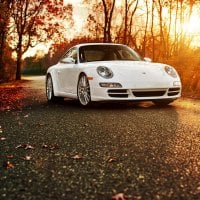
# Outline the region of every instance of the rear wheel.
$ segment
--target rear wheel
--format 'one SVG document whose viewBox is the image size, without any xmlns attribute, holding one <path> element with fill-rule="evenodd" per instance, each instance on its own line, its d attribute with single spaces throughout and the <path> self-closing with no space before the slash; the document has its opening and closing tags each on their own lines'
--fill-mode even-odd
<svg viewBox="0 0 200 200">
<path fill-rule="evenodd" d="M 168 105 L 174 101 L 175 100 L 154 100 L 153 103 L 158 106 L 164 106 Z"/>
<path fill-rule="evenodd" d="M 90 87 L 89 82 L 86 75 L 84 74 L 82 74 L 79 79 L 77 89 L 77 94 L 79 102 L 82 106 L 89 106 L 87 105 L 91 104 L 91 100 Z"/>
<path fill-rule="evenodd" d="M 53 82 L 51 76 L 52 75 L 48 75 L 46 81 L 46 96 L 48 101 L 50 102 L 54 102 L 58 101 L 63 100 L 63 97 L 58 97 L 54 95 Z"/>
</svg>

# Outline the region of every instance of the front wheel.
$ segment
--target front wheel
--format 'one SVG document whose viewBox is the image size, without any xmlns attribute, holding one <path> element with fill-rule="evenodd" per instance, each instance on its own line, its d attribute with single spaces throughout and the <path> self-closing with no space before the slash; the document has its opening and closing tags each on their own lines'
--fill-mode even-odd
<svg viewBox="0 0 200 200">
<path fill-rule="evenodd" d="M 77 94 L 79 102 L 82 106 L 87 106 L 91 103 L 91 99 L 90 88 L 89 82 L 86 75 L 84 74 L 82 74 L 79 79 L 77 89 Z"/>
</svg>

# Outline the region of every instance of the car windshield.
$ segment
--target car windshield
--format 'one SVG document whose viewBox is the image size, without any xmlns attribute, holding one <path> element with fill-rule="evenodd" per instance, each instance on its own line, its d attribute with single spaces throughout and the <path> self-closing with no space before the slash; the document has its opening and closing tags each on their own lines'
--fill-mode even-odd
<svg viewBox="0 0 200 200">
<path fill-rule="evenodd" d="M 84 46 L 80 47 L 79 56 L 80 62 L 82 63 L 86 62 L 103 61 L 122 60 L 135 61 L 139 61 L 143 60 L 136 52 L 126 46 L 122 45 L 86 45 L 88 46 Z"/>
</svg>

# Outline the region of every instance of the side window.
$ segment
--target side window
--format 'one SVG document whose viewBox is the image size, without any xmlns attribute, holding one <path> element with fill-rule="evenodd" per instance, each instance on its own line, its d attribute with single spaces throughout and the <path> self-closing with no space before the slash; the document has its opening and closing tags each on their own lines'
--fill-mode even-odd
<svg viewBox="0 0 200 200">
<path fill-rule="evenodd" d="M 72 49 L 72 51 L 70 55 L 70 57 L 74 59 L 76 63 L 77 61 L 77 49 Z"/>
<path fill-rule="evenodd" d="M 70 49 L 62 58 L 61 61 L 66 58 L 73 58 L 75 61 L 76 64 L 77 60 L 77 49 L 76 48 L 72 48 L 74 49 Z"/>
</svg>

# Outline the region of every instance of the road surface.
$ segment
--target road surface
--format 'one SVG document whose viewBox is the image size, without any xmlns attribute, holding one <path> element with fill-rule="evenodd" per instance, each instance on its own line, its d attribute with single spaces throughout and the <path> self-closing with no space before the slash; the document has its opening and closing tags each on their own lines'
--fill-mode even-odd
<svg viewBox="0 0 200 200">
<path fill-rule="evenodd" d="M 181 99 L 166 107 L 156 107 L 151 102 L 137 103 L 102 103 L 96 104 L 90 108 L 81 108 L 75 100 L 66 100 L 62 103 L 54 104 L 47 104 L 44 89 L 44 77 L 30 77 L 19 86 L 19 91 L 15 94 L 17 99 L 6 102 L 1 102 L 4 107 L 0 112 L 0 199 L 35 199 L 98 200 L 121 199 L 137 200 L 142 199 L 200 199 L 200 100 Z"/>
</svg>

